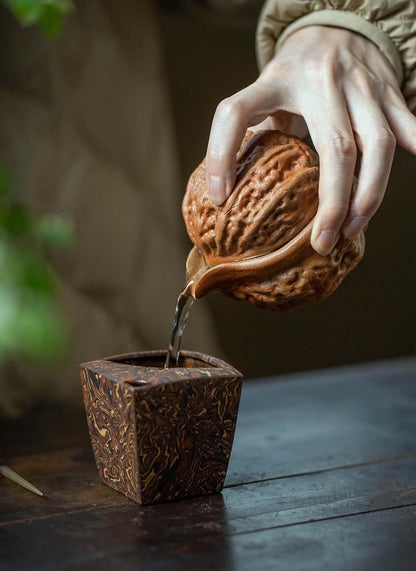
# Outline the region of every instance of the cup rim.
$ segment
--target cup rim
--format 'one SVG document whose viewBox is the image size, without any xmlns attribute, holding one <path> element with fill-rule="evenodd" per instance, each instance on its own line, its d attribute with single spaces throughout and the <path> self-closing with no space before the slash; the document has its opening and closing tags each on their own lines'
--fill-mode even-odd
<svg viewBox="0 0 416 571">
<path fill-rule="evenodd" d="M 215 369 L 237 377 L 243 377 L 242 373 L 228 363 L 216 357 L 200 352 L 189 350 L 180 350 L 180 356 L 196 359 L 208 365 L 207 367 L 202 366 L 190 367 L 174 367 L 171 369 L 164 369 L 160 367 L 154 367 L 147 365 L 129 365 L 123 362 L 127 360 L 151 358 L 160 359 L 163 363 L 166 357 L 167 351 L 165 348 L 164 350 L 157 350 L 139 351 L 112 355 L 102 358 L 80 364 L 81 369 L 86 368 L 106 362 L 112 362 L 134 367 L 138 369 L 155 369 L 167 371 L 192 371 Z"/>
</svg>

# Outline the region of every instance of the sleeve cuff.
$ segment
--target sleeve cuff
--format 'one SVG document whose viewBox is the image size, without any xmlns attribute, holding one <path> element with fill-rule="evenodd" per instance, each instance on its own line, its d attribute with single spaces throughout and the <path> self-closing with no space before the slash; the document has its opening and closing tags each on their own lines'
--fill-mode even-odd
<svg viewBox="0 0 416 571">
<path fill-rule="evenodd" d="M 320 10 L 308 14 L 297 19 L 286 27 L 280 35 L 277 41 L 275 50 L 278 50 L 279 46 L 292 34 L 296 31 L 304 27 L 314 25 L 323 25 L 344 28 L 363 35 L 377 46 L 390 64 L 398 79 L 399 85 L 402 85 L 404 75 L 401 57 L 395 44 L 388 34 L 387 34 L 374 24 L 355 13 L 338 10 Z"/>
</svg>

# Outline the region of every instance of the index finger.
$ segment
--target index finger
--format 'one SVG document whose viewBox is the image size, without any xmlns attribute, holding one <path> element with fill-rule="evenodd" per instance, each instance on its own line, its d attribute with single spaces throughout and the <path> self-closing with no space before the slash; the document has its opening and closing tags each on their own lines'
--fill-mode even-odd
<svg viewBox="0 0 416 571">
<path fill-rule="evenodd" d="M 235 183 L 236 173 L 237 154 L 239 150 L 247 128 L 261 122 L 271 113 L 277 109 L 277 98 L 276 93 L 257 82 L 223 101 L 217 107 L 211 128 L 207 152 L 206 163 L 209 199 L 216 205 L 222 204 L 231 191 Z"/>
</svg>

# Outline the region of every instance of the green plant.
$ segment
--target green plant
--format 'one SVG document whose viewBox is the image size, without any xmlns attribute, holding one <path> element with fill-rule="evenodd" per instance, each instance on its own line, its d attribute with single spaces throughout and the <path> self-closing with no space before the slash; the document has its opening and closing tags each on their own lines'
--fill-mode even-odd
<svg viewBox="0 0 416 571">
<path fill-rule="evenodd" d="M 38 25 L 46 36 L 50 38 L 57 38 L 61 33 L 65 16 L 74 8 L 72 0 L 0 0 L 11 12 L 23 26 L 27 26 Z"/>
<path fill-rule="evenodd" d="M 56 298 L 56 280 L 49 259 L 50 249 L 67 247 L 72 241 L 73 231 L 71 222 L 62 218 L 47 216 L 40 217 L 34 215 L 11 194 L 12 178 L 9 172 L 0 168 L 0 361 L 11 355 L 20 355 L 34 362 L 44 363 L 58 360 L 65 352 L 68 340 L 68 328 Z M 24 27 L 38 25 L 47 38 L 56 39 L 61 33 L 65 16 L 74 8 L 72 0 L 0 0 Z"/>
<path fill-rule="evenodd" d="M 39 217 L 30 213 L 28 208 L 16 201 L 11 192 L 11 176 L 5 171 L 0 169 L 0 361 L 7 355 L 21 355 L 33 361 L 44 362 L 58 359 L 64 354 L 68 338 L 68 329 L 56 298 L 56 280 L 49 259 L 51 249 L 67 247 L 71 244 L 73 237 L 72 224 L 67 220 L 57 217 L 45 216 Z"/>
</svg>

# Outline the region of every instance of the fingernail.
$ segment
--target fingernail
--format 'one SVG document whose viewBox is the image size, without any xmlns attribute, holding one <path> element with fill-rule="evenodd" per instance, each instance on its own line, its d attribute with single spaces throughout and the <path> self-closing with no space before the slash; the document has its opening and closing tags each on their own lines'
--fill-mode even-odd
<svg viewBox="0 0 416 571">
<path fill-rule="evenodd" d="M 224 179 L 221 177 L 213 175 L 209 176 L 208 194 L 210 199 L 215 205 L 219 205 L 223 203 L 226 197 L 226 185 Z"/>
<path fill-rule="evenodd" d="M 349 221 L 343 230 L 343 234 L 349 239 L 356 238 L 361 231 L 367 223 L 367 217 L 355 217 L 349 220 Z"/>
<path fill-rule="evenodd" d="M 314 243 L 313 247 L 320 255 L 325 256 L 331 251 L 336 242 L 337 234 L 333 231 L 321 231 Z"/>
</svg>

